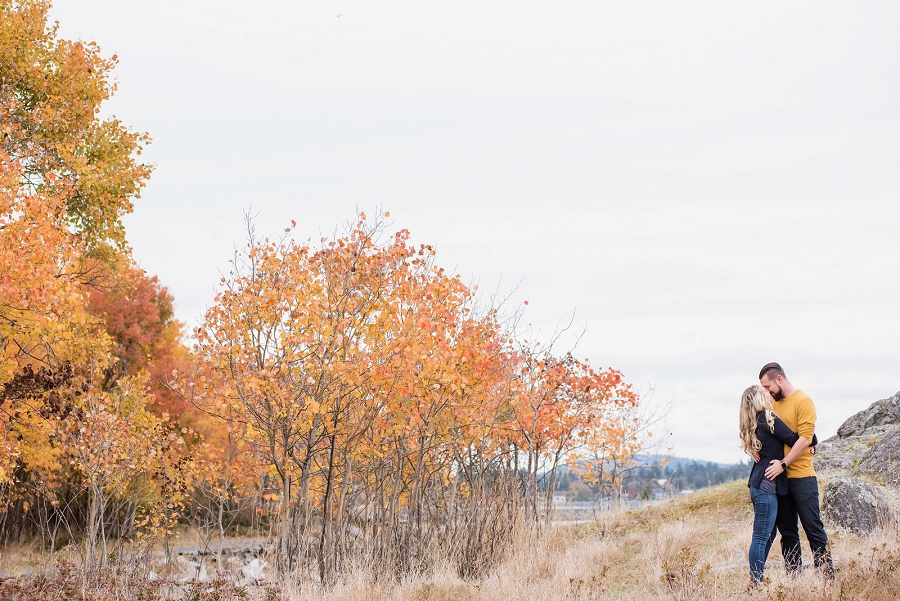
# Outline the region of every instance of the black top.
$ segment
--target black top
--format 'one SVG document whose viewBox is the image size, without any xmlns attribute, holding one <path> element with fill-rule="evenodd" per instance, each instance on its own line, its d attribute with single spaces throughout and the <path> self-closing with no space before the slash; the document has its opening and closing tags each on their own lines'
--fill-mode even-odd
<svg viewBox="0 0 900 601">
<path fill-rule="evenodd" d="M 770 431 L 769 427 L 766 421 L 765 411 L 758 411 L 757 416 L 757 427 L 756 434 L 761 443 L 759 454 L 759 460 L 753 464 L 749 479 L 748 486 L 762 488 L 765 471 L 773 459 L 783 460 L 784 456 L 784 445 L 792 446 L 799 440 L 799 435 L 793 431 L 775 414 L 774 419 L 774 433 Z M 777 494 L 782 495 L 788 494 L 786 473 L 782 472 L 775 480 L 775 487 Z M 815 445 L 818 441 L 814 433 L 811 445 Z"/>
</svg>

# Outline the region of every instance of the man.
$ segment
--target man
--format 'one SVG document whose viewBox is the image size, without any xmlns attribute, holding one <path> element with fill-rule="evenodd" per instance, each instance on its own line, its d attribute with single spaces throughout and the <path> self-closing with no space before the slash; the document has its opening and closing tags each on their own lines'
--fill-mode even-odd
<svg viewBox="0 0 900 601">
<path fill-rule="evenodd" d="M 828 547 L 828 541 L 820 516 L 817 478 L 812 463 L 812 454 L 807 452 L 814 435 L 816 415 L 815 407 L 810 397 L 793 386 L 778 363 L 768 363 L 760 370 L 759 381 L 775 400 L 774 411 L 783 422 L 801 437 L 793 447 L 785 447 L 785 457 L 783 461 L 773 460 L 765 472 L 767 477 L 773 478 L 786 469 L 788 481 L 788 495 L 778 495 L 776 526 L 781 535 L 782 554 L 789 574 L 797 573 L 802 565 L 802 554 L 799 535 L 798 518 L 804 529 L 812 551 L 815 566 L 823 571 L 827 577 L 834 578 L 833 564 Z"/>
</svg>

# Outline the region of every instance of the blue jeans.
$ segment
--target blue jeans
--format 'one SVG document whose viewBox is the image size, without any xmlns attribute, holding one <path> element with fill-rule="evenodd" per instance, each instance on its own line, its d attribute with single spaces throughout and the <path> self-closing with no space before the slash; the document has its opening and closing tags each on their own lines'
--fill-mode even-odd
<svg viewBox="0 0 900 601">
<path fill-rule="evenodd" d="M 750 486 L 750 494 L 754 509 L 754 515 L 753 532 L 749 552 L 749 561 L 751 578 L 754 583 L 761 583 L 766 560 L 775 537 L 775 526 L 778 509 L 778 495 L 766 492 L 758 488 Z"/>
</svg>

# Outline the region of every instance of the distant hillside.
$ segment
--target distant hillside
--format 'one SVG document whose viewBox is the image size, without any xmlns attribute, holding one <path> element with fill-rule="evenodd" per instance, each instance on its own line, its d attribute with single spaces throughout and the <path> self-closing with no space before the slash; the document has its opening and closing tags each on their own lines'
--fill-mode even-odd
<svg viewBox="0 0 900 601">
<path fill-rule="evenodd" d="M 728 482 L 747 478 L 750 471 L 750 462 L 725 464 L 678 457 L 648 456 L 639 456 L 638 461 L 643 467 L 636 468 L 623 484 L 624 496 L 631 499 L 642 498 L 648 499 L 666 497 L 686 491 L 695 491 Z M 597 500 L 599 496 L 599 487 L 584 480 L 574 469 L 562 467 L 558 471 L 555 492 L 566 495 L 571 500 L 580 501 Z M 546 486 L 546 476 L 541 482 Z M 604 496 L 610 493 L 606 490 Z"/>
<path fill-rule="evenodd" d="M 731 464 L 717 463 L 676 457 L 670 459 L 661 470 L 661 478 L 667 478 L 670 484 L 678 490 L 696 490 L 716 485 L 733 480 L 740 480 L 748 477 L 751 469 L 749 461 Z"/>
</svg>

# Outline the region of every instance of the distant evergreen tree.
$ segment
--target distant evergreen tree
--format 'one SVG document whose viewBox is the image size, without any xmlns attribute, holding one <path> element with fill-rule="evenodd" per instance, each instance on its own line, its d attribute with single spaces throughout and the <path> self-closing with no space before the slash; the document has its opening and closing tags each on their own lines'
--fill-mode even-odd
<svg viewBox="0 0 900 601">
<path fill-rule="evenodd" d="M 658 464 L 652 465 L 653 458 L 647 457 L 648 467 L 639 468 L 623 484 L 624 489 L 631 492 L 629 496 L 646 500 L 663 497 L 667 493 L 701 489 L 731 481 L 743 479 L 749 475 L 751 467 L 749 462 L 725 464 L 678 458 L 668 458 L 663 466 Z M 585 483 L 575 470 L 560 466 L 557 472 L 555 491 L 568 492 L 571 499 L 578 498 L 585 501 L 588 495 L 596 499 L 599 492 L 596 485 Z M 549 477 L 545 472 L 539 479 L 539 490 L 545 494 Z M 659 458 L 660 463 L 664 458 Z"/>
</svg>

